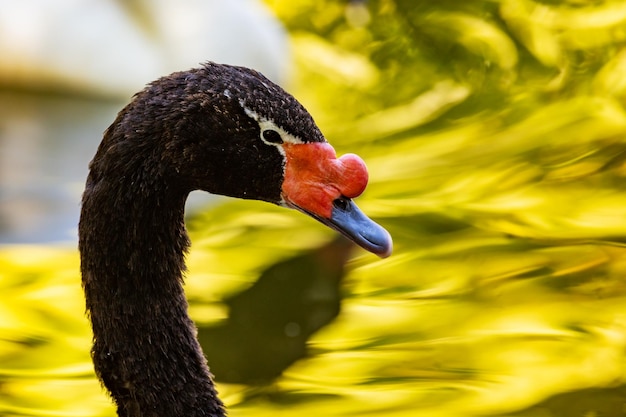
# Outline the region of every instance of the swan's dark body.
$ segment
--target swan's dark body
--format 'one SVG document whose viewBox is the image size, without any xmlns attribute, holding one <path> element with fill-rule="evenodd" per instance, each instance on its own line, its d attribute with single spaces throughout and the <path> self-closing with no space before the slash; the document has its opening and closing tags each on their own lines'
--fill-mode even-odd
<svg viewBox="0 0 626 417">
<path fill-rule="evenodd" d="M 313 120 L 296 99 L 253 70 L 208 63 L 203 68 L 173 74 L 158 80 L 136 95 L 132 102 L 122 110 L 107 131 L 91 164 L 83 199 L 79 236 L 82 275 L 87 307 L 94 333 L 93 358 L 95 370 L 117 405 L 119 416 L 223 416 L 224 409 L 215 391 L 206 362 L 197 341 L 195 328 L 187 313 L 187 304 L 182 285 L 184 258 L 189 242 L 184 224 L 184 204 L 189 192 L 196 189 L 229 196 L 262 200 L 289 206 L 281 186 L 286 172 L 284 154 L 260 139 L 262 121 L 268 119 L 304 143 L 326 142 Z"/>
</svg>

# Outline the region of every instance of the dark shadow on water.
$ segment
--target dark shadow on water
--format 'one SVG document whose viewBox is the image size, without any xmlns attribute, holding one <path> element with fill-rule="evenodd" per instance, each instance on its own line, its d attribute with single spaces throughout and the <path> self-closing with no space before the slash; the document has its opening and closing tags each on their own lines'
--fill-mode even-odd
<svg viewBox="0 0 626 417">
<path fill-rule="evenodd" d="M 584 417 L 622 417 L 626 416 L 626 385 L 622 385 L 614 388 L 592 388 L 564 393 L 556 395 L 534 406 L 519 412 L 508 415 L 510 417 L 573 417 L 577 416 Z"/>
<path fill-rule="evenodd" d="M 307 354 L 306 344 L 311 335 L 334 320 L 340 311 L 341 291 L 341 281 L 345 274 L 345 265 L 353 244 L 342 238 L 317 249 L 273 265 L 263 272 L 255 284 L 246 290 L 224 300 L 229 309 L 229 318 L 222 324 L 215 327 L 200 327 L 198 336 L 213 373 L 218 381 L 233 383 L 260 384 L 268 382 L 280 375 L 287 367 Z"/>
</svg>

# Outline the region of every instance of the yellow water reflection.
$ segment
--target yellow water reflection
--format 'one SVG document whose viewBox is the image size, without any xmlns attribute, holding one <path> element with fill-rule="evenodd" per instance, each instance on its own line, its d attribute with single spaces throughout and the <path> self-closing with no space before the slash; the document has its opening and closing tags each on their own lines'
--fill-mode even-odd
<svg viewBox="0 0 626 417">
<path fill-rule="evenodd" d="M 612 387 L 623 384 L 625 373 L 626 321 L 626 297 L 622 271 L 626 264 L 626 250 L 615 246 L 589 245 L 523 247 L 506 238 L 480 239 L 476 234 L 453 232 L 447 238 L 430 241 L 430 248 L 375 263 L 361 253 L 351 262 L 351 271 L 344 281 L 345 296 L 339 317 L 309 340 L 309 357 L 294 364 L 267 387 L 219 384 L 233 415 L 316 413 L 341 416 L 380 413 L 387 415 L 463 415 L 504 414 L 531 406 L 555 394 L 592 387 Z M 111 415 L 115 413 L 92 373 L 89 356 L 90 334 L 83 310 L 75 250 L 26 247 L 2 249 L 2 334 L 1 365 L 3 415 Z M 189 298 L 205 298 L 204 287 L 211 283 L 213 312 L 220 311 L 219 299 L 250 284 L 239 277 L 252 276 L 264 263 L 241 264 L 227 275 L 205 277 L 206 257 L 200 249 L 190 254 Z M 219 260 L 241 249 L 226 243 L 214 253 Z M 293 224 L 301 230 L 315 232 L 316 224 L 296 219 Z M 270 245 L 257 248 L 257 260 L 276 251 Z M 248 232 L 252 243 L 265 232 L 264 227 Z"/>
</svg>

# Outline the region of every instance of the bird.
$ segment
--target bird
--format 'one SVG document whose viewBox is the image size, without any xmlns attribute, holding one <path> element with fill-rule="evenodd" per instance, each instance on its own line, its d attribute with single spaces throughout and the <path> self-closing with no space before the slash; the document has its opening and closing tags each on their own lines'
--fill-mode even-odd
<svg viewBox="0 0 626 417">
<path fill-rule="evenodd" d="M 176 416 L 225 416 L 226 410 L 218 395 L 206 360 L 197 339 L 195 326 L 189 315 L 183 285 L 186 253 L 191 245 L 184 223 L 184 206 L 188 194 L 194 190 L 238 198 L 259 200 L 297 210 L 336 230 L 361 247 L 381 257 L 390 256 L 393 246 L 390 234 L 361 211 L 352 200 L 365 190 L 369 176 L 364 161 L 353 153 L 338 157 L 306 109 L 291 95 L 257 71 L 243 67 L 207 62 L 196 68 L 167 75 L 149 84 L 132 98 L 107 129 L 90 164 L 81 205 L 78 242 L 83 291 L 93 334 L 91 354 L 96 374 L 114 402 L 119 417 Z"/>
</svg>

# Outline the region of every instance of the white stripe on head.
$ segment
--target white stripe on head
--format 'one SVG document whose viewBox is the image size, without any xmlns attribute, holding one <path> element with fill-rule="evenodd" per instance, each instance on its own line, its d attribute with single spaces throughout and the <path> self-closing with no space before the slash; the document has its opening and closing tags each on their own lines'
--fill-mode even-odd
<svg viewBox="0 0 626 417">
<path fill-rule="evenodd" d="M 306 143 L 301 138 L 290 133 L 280 126 L 279 126 L 273 121 L 259 115 L 259 114 L 245 106 L 242 100 L 240 100 L 240 104 L 247 115 L 259 124 L 260 132 L 260 138 L 264 143 L 278 147 L 281 152 L 284 156 L 284 151 L 280 144 L 272 143 L 265 140 L 262 133 L 266 130 L 274 130 L 280 135 L 284 143 L 297 144 L 301 144 Z"/>
</svg>

